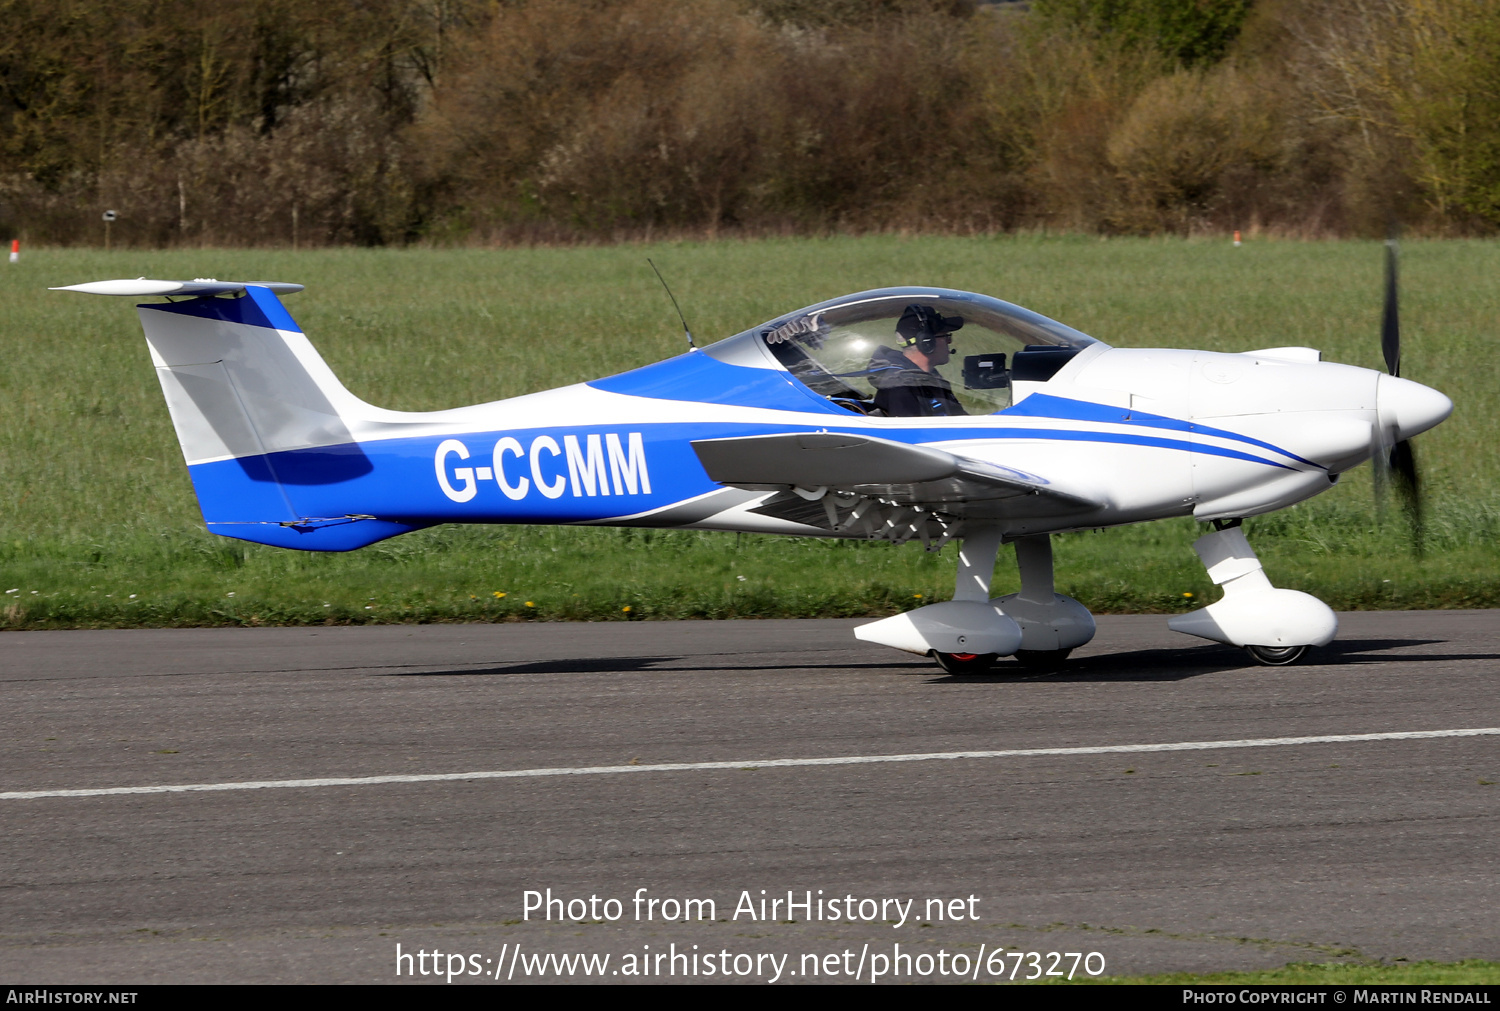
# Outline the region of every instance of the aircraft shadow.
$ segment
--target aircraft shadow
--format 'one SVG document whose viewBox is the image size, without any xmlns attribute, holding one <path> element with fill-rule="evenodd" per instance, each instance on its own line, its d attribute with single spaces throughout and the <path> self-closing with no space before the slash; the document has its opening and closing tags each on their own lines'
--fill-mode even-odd
<svg viewBox="0 0 1500 1011">
<path fill-rule="evenodd" d="M 1141 649 L 1071 659 L 1058 669 L 1052 671 L 1029 668 L 1013 660 L 1002 660 L 991 670 L 985 673 L 934 676 L 931 682 L 936 684 L 1010 681 L 1087 682 L 1158 682 L 1179 681 L 1215 672 L 1248 666 L 1250 661 L 1244 652 L 1233 647 L 1211 645 L 1198 647 Z"/>
<path fill-rule="evenodd" d="M 680 663 L 691 658 L 678 656 L 565 659 L 525 662 L 500 666 L 454 670 L 420 670 L 391 672 L 379 676 L 416 677 L 535 674 L 628 673 L 634 672 L 681 673 L 737 671 L 819 670 L 884 670 L 906 668 L 929 670 L 933 664 L 929 661 L 882 663 L 841 663 L 837 662 L 792 664 L 787 663 L 706 665 L 699 667 L 660 667 L 665 663 Z"/>
<path fill-rule="evenodd" d="M 1319 650 L 1312 658 L 1312 665 L 1367 664 L 1377 663 L 1480 660 L 1500 660 L 1500 653 L 1438 652 L 1406 653 L 1398 655 L 1365 655 L 1379 651 L 1445 643 L 1442 639 L 1353 639 L 1333 642 Z"/>
<path fill-rule="evenodd" d="M 1044 680 L 1060 682 L 1131 681 L 1175 681 L 1227 670 L 1256 666 L 1241 649 L 1217 644 L 1141 649 L 1075 658 L 1057 671 L 1035 670 L 1006 659 L 984 674 L 942 675 L 930 661 L 917 659 L 877 663 L 828 662 L 744 664 L 707 664 L 701 667 L 677 666 L 692 658 L 675 655 L 624 657 L 567 658 L 455 669 L 389 671 L 378 676 L 411 677 L 478 676 L 659 672 L 716 672 L 882 670 L 930 676 L 933 684 L 1027 680 Z M 1388 650 L 1441 643 L 1441 639 L 1365 639 L 1337 641 L 1312 653 L 1301 666 L 1314 667 L 1447 660 L 1500 659 L 1500 654 L 1424 652 L 1420 654 L 1382 655 Z"/>
<path fill-rule="evenodd" d="M 1075 658 L 1056 671 L 1031 670 L 1014 661 L 1001 661 L 993 670 L 980 674 L 934 676 L 933 683 L 956 683 L 1004 680 L 1045 680 L 1055 682 L 1139 681 L 1175 681 L 1227 670 L 1259 667 L 1239 648 L 1218 644 L 1136 650 Z M 1487 659 L 1500 659 L 1500 654 L 1429 652 L 1382 656 L 1385 650 L 1442 643 L 1442 639 L 1341 639 L 1310 652 L 1298 667 L 1315 667 Z"/>
</svg>

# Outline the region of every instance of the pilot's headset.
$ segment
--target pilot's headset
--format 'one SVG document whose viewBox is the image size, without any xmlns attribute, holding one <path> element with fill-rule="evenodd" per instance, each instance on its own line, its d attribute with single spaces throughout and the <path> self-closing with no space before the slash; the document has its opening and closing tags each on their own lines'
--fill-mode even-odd
<svg viewBox="0 0 1500 1011">
<path fill-rule="evenodd" d="M 926 356 L 935 350 L 937 339 L 951 334 L 964 326 L 964 319 L 959 316 L 943 317 L 934 307 L 923 305 L 908 305 L 896 325 L 896 332 L 903 340 L 903 347 L 914 346 Z"/>
</svg>

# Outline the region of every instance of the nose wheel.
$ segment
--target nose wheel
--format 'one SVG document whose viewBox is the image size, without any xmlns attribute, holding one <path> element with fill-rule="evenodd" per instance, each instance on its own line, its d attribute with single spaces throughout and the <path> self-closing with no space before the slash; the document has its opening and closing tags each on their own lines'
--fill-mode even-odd
<svg viewBox="0 0 1500 1011">
<path fill-rule="evenodd" d="M 1283 666 L 1295 664 L 1302 658 L 1310 647 L 1306 645 L 1283 647 L 1276 647 L 1253 645 L 1248 645 L 1244 648 L 1258 664 L 1270 666 Z"/>
<path fill-rule="evenodd" d="M 934 651 L 931 654 L 943 670 L 951 674 L 963 674 L 987 672 L 993 667 L 998 658 L 997 654 L 946 653 Z"/>
</svg>

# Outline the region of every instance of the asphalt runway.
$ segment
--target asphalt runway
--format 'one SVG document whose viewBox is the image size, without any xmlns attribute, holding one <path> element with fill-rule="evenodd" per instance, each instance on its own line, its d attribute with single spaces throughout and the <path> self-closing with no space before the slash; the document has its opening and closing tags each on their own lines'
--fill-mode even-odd
<svg viewBox="0 0 1500 1011">
<path fill-rule="evenodd" d="M 1345 613 L 1338 641 L 1295 668 L 1250 667 L 1243 653 L 1168 632 L 1163 616 L 1101 617 L 1099 636 L 1064 671 L 1041 676 L 1007 664 L 989 677 L 949 677 L 927 661 L 854 640 L 847 620 L 4 633 L 0 638 L 0 794 L 191 784 L 269 784 L 257 789 L 0 799 L 0 981 L 21 983 L 366 982 L 443 980 L 395 957 L 410 952 L 490 986 L 525 980 L 675 980 L 781 982 L 868 980 L 885 956 L 888 981 L 959 981 L 954 954 L 992 980 L 995 952 L 1099 954 L 1108 974 L 1266 967 L 1299 960 L 1500 958 L 1500 736 L 1482 735 L 1111 752 L 1106 747 L 1500 728 L 1500 611 Z M 767 761 L 1081 748 L 1077 753 L 772 767 Z M 597 902 L 581 923 L 525 910 L 526 891 Z M 584 770 L 624 766 L 633 770 L 420 782 L 415 777 L 512 770 Z M 611 957 L 594 977 L 535 958 L 577 952 Z M 713 916 L 684 921 L 650 900 L 713 900 Z M 766 898 L 812 895 L 813 908 L 744 913 Z M 816 902 L 849 899 L 856 919 L 817 918 Z M 1000 973 L 1041 971 L 1026 956 L 1001 957 Z M 285 781 L 372 778 L 381 782 L 285 786 Z M 653 766 L 712 762 L 729 767 L 664 771 Z"/>
</svg>

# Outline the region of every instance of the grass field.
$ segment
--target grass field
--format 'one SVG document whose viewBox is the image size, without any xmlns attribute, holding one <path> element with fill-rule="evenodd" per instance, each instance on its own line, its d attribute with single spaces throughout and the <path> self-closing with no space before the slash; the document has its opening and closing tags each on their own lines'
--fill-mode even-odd
<svg viewBox="0 0 1500 1011">
<path fill-rule="evenodd" d="M 883 285 L 921 283 L 983 291 L 1034 308 L 1118 346 L 1177 346 L 1233 351 L 1298 343 L 1323 349 L 1326 359 L 1378 368 L 1381 252 L 1379 243 L 1145 240 L 869 237 L 510 250 L 131 251 L 27 250 L 21 263 L 0 269 L 0 591 L 0 628 L 521 619 L 879 615 L 950 594 L 954 551 L 691 532 L 513 527 L 436 527 L 343 556 L 282 551 L 209 536 L 203 527 L 130 301 L 47 292 L 47 286 L 112 277 L 216 277 L 299 281 L 309 286 L 287 306 L 354 393 L 381 406 L 419 411 L 490 400 L 611 374 L 682 350 L 676 318 L 644 260 L 651 255 L 666 273 L 702 344 L 827 296 Z M 1414 558 L 1401 515 L 1376 516 L 1367 466 L 1318 499 L 1246 525 L 1275 583 L 1312 592 L 1339 608 L 1500 606 L 1500 458 L 1491 424 L 1500 400 L 1493 325 L 1500 316 L 1500 244 L 1477 241 L 1407 242 L 1403 262 L 1404 375 L 1446 391 L 1458 406 L 1450 421 L 1417 441 L 1429 496 L 1427 554 Z M 1184 520 L 1057 538 L 1059 588 L 1099 611 L 1181 611 L 1214 596 L 1190 546 L 1199 528 Z M 1015 587 L 1014 564 L 1002 555 L 995 591 Z"/>
</svg>

